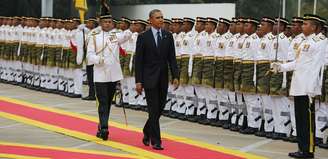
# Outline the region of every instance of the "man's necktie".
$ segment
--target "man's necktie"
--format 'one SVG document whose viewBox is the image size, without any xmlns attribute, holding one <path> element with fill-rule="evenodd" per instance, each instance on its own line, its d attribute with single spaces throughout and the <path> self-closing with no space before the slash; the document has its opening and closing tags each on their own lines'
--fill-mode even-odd
<svg viewBox="0 0 328 159">
<path fill-rule="evenodd" d="M 161 41 L 161 35 L 159 30 L 157 33 L 157 47 L 159 48 Z"/>
</svg>

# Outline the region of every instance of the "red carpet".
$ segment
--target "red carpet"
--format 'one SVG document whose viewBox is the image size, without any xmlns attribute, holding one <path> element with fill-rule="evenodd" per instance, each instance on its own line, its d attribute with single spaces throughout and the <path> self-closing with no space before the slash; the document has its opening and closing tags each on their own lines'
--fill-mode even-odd
<svg viewBox="0 0 328 159">
<path fill-rule="evenodd" d="M 26 156 L 47 158 L 56 159 L 108 159 L 118 159 L 137 158 L 130 155 L 120 154 L 103 154 L 100 152 L 98 153 L 94 151 L 91 152 L 87 151 L 83 152 L 83 150 L 76 151 L 68 150 L 63 150 L 66 148 L 53 148 L 37 146 L 32 146 L 18 145 L 4 144 L 0 143 L 0 154 L 10 154 Z"/>
<path fill-rule="evenodd" d="M 193 145 L 180 142 L 169 139 L 164 138 L 163 141 L 164 151 L 156 151 L 150 148 L 143 145 L 141 141 L 143 134 L 138 132 L 132 131 L 127 130 L 112 126 L 110 126 L 110 135 L 109 140 L 132 146 L 164 155 L 169 157 L 182 159 L 186 158 L 191 159 L 209 158 L 224 159 L 242 159 L 242 157 L 236 156 L 222 152 L 220 152 Z M 95 122 L 84 119 L 62 114 L 60 113 L 47 111 L 23 105 L 10 102 L 4 100 L 0 100 L 0 111 L 19 116 L 26 117 L 26 118 L 53 125 L 58 126 L 62 128 L 76 131 L 91 135 L 95 135 L 97 128 L 97 123 Z"/>
</svg>

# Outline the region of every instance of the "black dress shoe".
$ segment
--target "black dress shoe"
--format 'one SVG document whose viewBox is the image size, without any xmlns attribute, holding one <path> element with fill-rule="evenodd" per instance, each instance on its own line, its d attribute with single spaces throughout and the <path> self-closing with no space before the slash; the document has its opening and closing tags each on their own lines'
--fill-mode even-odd
<svg viewBox="0 0 328 159">
<path fill-rule="evenodd" d="M 153 147 L 152 148 L 156 150 L 164 150 L 164 149 L 161 144 L 155 144 L 151 146 Z"/>
<path fill-rule="evenodd" d="M 295 158 L 308 159 L 314 158 L 314 154 L 309 152 L 303 152 L 299 151 L 297 152 L 293 152 L 288 154 L 288 156 Z"/>
<path fill-rule="evenodd" d="M 83 100 L 87 100 L 92 101 L 97 99 L 93 96 L 88 96 L 81 99 Z"/>
<path fill-rule="evenodd" d="M 179 116 L 178 115 L 178 119 L 183 120 L 183 121 L 187 120 L 187 119 L 186 115 L 182 114 Z"/>
<path fill-rule="evenodd" d="M 255 133 L 255 136 L 261 137 L 265 137 L 266 135 L 267 134 L 263 131 L 259 131 Z"/>
<path fill-rule="evenodd" d="M 222 122 L 217 119 L 210 119 L 210 125 L 213 126 L 218 127 L 222 126 Z"/>
<path fill-rule="evenodd" d="M 242 134 L 254 134 L 257 130 L 258 129 L 254 128 L 249 127 L 245 129 L 241 129 L 239 132 Z"/>
<path fill-rule="evenodd" d="M 288 142 L 295 143 L 297 142 L 297 140 L 296 136 L 292 136 L 284 138 L 283 139 L 283 140 Z"/>
<path fill-rule="evenodd" d="M 230 130 L 233 131 L 239 131 L 238 125 L 234 124 L 233 123 L 230 127 Z"/>
<path fill-rule="evenodd" d="M 68 97 L 73 98 L 81 98 L 81 95 L 79 94 L 69 93 Z"/>
<path fill-rule="evenodd" d="M 187 118 L 188 121 L 192 122 L 196 122 L 197 120 L 197 116 L 193 115 L 188 115 Z"/>
<path fill-rule="evenodd" d="M 142 140 L 142 141 L 145 146 L 149 146 L 150 145 L 150 141 L 149 137 L 148 137 L 144 135 L 143 139 Z"/>
<path fill-rule="evenodd" d="M 96 134 L 96 137 L 101 138 L 101 133 L 99 129 Z"/>
<path fill-rule="evenodd" d="M 319 147 L 324 149 L 328 149 L 328 143 L 324 144 L 325 143 L 322 143 L 318 144 Z"/>
<path fill-rule="evenodd" d="M 222 128 L 225 129 L 230 129 L 231 125 L 232 124 L 228 121 L 227 121 L 223 124 Z"/>
<path fill-rule="evenodd" d="M 278 140 L 282 139 L 286 137 L 286 134 L 280 133 L 273 133 L 272 139 L 274 140 Z"/>
<path fill-rule="evenodd" d="M 104 141 L 108 140 L 108 135 L 109 133 L 107 129 L 103 129 L 101 130 L 100 131 L 100 138 L 104 140 Z"/>
</svg>

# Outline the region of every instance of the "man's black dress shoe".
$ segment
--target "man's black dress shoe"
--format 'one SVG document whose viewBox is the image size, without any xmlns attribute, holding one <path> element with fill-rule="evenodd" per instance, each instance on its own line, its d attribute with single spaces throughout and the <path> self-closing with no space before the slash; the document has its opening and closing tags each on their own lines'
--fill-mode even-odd
<svg viewBox="0 0 328 159">
<path fill-rule="evenodd" d="M 164 149 L 161 144 L 155 144 L 151 146 L 153 147 L 152 148 L 156 150 L 164 150 Z"/>
<path fill-rule="evenodd" d="M 149 146 L 150 145 L 150 141 L 149 137 L 145 136 L 144 136 L 142 140 L 142 141 L 145 146 Z"/>
<path fill-rule="evenodd" d="M 108 134 L 109 134 L 108 130 L 104 129 L 102 129 L 101 131 L 100 129 L 99 138 L 100 138 L 104 140 L 104 141 L 107 140 L 108 140 Z M 98 131 L 97 133 L 97 138 L 98 136 Z"/>
<path fill-rule="evenodd" d="M 299 151 L 297 152 L 293 152 L 288 154 L 289 157 L 298 158 L 305 159 L 309 159 L 314 158 L 314 154 L 309 152 L 303 152 Z"/>
</svg>

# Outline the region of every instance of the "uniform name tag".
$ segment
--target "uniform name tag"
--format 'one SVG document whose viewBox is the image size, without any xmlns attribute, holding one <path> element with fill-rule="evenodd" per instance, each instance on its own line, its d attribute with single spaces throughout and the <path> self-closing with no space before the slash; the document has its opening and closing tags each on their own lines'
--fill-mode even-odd
<svg viewBox="0 0 328 159">
<path fill-rule="evenodd" d="M 229 44 L 229 47 L 232 47 L 234 42 L 232 40 Z"/>
<path fill-rule="evenodd" d="M 265 43 L 261 43 L 261 49 L 263 49 L 264 50 L 266 46 L 266 44 Z"/>
<path fill-rule="evenodd" d="M 247 42 L 246 44 L 246 48 L 249 48 L 250 46 L 250 42 Z"/>
<path fill-rule="evenodd" d="M 211 41 L 207 41 L 207 47 L 210 47 L 211 45 Z"/>
<path fill-rule="evenodd" d="M 187 46 L 188 45 L 188 41 L 186 40 L 184 40 L 183 43 L 184 46 Z"/>
</svg>

